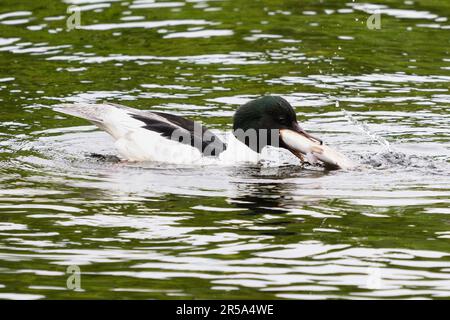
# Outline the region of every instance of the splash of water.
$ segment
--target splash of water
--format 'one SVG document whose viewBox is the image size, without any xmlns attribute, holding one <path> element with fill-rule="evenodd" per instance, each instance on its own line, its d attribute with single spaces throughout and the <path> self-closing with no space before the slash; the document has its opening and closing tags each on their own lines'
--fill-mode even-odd
<svg viewBox="0 0 450 320">
<path fill-rule="evenodd" d="M 369 126 L 364 122 L 359 121 L 352 116 L 348 111 L 342 108 L 341 109 L 346 119 L 352 124 L 356 126 L 373 141 L 377 142 L 384 147 L 383 151 L 387 152 L 391 152 L 392 150 L 390 144 L 385 138 L 370 130 Z M 339 101 L 336 101 L 336 107 L 339 108 Z"/>
</svg>

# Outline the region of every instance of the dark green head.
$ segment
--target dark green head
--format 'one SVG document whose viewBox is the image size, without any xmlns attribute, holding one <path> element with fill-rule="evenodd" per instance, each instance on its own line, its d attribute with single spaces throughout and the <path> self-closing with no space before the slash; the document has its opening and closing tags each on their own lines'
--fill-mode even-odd
<svg viewBox="0 0 450 320">
<path fill-rule="evenodd" d="M 235 113 L 234 118 L 233 131 L 237 139 L 244 143 L 253 150 L 259 152 L 267 145 L 279 147 L 286 147 L 279 138 L 279 130 L 286 129 L 292 130 L 302 134 L 306 134 L 300 127 L 297 121 L 295 112 L 292 106 L 283 98 L 276 96 L 265 96 L 251 101 L 241 106 Z M 251 132 L 256 132 L 256 137 L 252 138 Z"/>
<path fill-rule="evenodd" d="M 265 96 L 251 101 L 241 106 L 236 112 L 234 116 L 234 123 L 233 130 L 241 129 L 245 130 L 250 129 L 279 129 L 289 127 L 294 122 L 296 122 L 296 115 L 291 105 L 283 98 L 276 96 Z"/>
</svg>

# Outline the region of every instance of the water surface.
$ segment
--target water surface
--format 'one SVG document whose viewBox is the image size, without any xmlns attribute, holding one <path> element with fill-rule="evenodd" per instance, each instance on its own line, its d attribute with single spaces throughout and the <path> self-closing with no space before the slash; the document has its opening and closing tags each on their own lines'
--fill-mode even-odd
<svg viewBox="0 0 450 320">
<path fill-rule="evenodd" d="M 125 1 L 71 0 L 60 1 L 2 0 L 0 12 L 0 298 L 13 299 L 132 299 L 201 299 L 432 298 L 450 298 L 450 146 L 449 142 L 450 72 L 450 3 L 444 0 L 386 1 L 382 4 L 351 1 L 218 1 L 194 0 L 165 2 L 146 0 Z M 58 103 L 108 101 L 190 117 L 222 132 L 230 131 L 233 112 L 242 103 L 264 94 L 279 94 L 291 102 L 305 128 L 366 166 L 363 170 L 329 172 L 314 168 L 301 168 L 294 163 L 228 166 L 177 166 L 154 163 L 136 164 L 99 161 L 88 156 L 93 152 L 115 156 L 116 152 L 109 136 L 82 120 L 55 113 L 48 106 Z M 347 118 L 342 108 L 359 121 L 367 124 L 372 133 L 390 142 L 390 150 L 373 140 Z M 75 265 L 81 269 L 81 291 L 67 289 L 67 267 Z M 68 6 L 77 4 L 81 11 L 81 28 L 67 31 Z M 366 20 L 375 13 L 381 13 L 381 29 L 367 29 Z"/>
</svg>

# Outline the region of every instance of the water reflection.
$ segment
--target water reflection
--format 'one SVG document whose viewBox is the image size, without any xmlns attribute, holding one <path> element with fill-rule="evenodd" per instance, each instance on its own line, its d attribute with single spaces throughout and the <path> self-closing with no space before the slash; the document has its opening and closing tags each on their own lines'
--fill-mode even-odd
<svg viewBox="0 0 450 320">
<path fill-rule="evenodd" d="M 448 67 L 448 23 L 443 5 L 437 2 L 419 6 L 398 0 L 387 5 L 338 2 L 331 4 L 307 2 L 298 4 L 264 1 L 264 5 L 233 1 L 116 1 L 66 0 L 43 6 L 26 0 L 20 10 L 0 4 L 0 100 L 1 104 L 0 145 L 0 298 L 12 299 L 73 298 L 302 298 L 449 298 L 449 181 L 448 107 L 450 103 Z M 186 116 L 201 121 L 221 133 L 228 132 L 235 107 L 265 93 L 281 95 L 293 104 L 304 127 L 366 166 L 363 170 L 326 172 L 318 168 L 300 166 L 286 157 L 283 163 L 264 161 L 256 166 L 203 165 L 173 166 L 153 163 L 139 164 L 104 161 L 89 156 L 94 153 L 115 157 L 116 151 L 109 137 L 83 121 L 55 114 L 48 106 L 58 102 L 109 101 Z M 335 101 L 393 145 L 389 153 L 348 122 Z M 75 264 L 81 266 L 83 291 L 75 292 L 66 289 L 66 267 Z M 66 31 L 67 5 L 80 6 L 82 29 Z M 369 14 L 382 13 L 382 32 L 365 28 Z"/>
</svg>

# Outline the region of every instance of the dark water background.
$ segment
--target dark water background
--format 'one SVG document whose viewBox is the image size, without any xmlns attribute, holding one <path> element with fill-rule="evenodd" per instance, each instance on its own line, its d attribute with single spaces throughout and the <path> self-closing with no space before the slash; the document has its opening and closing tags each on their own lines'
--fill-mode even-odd
<svg viewBox="0 0 450 320">
<path fill-rule="evenodd" d="M 67 0 L 63 1 L 1 0 L 0 13 L 0 298 L 51 299 L 91 298 L 186 299 L 200 298 L 253 299 L 292 298 L 450 298 L 450 149 L 449 145 L 450 105 L 450 2 L 445 0 L 385 1 L 370 4 L 354 1 L 220 1 L 194 0 L 167 2 L 157 1 Z M 178 166 L 159 164 L 123 164 L 98 162 L 86 156 L 90 152 L 116 154 L 110 137 L 82 120 L 57 114 L 45 107 L 62 101 L 112 101 L 138 108 L 165 111 L 198 120 L 221 132 L 231 129 L 231 116 L 238 105 L 263 94 L 280 94 L 292 103 L 304 127 L 367 166 L 366 170 L 328 172 L 291 166 Z M 374 142 L 344 115 L 342 108 L 367 125 L 372 132 L 390 141 L 391 149 Z M 74 4 L 81 8 L 81 29 L 66 31 L 67 7 Z M 66 288 L 68 265 L 81 268 L 81 291 L 73 291 Z M 381 15 L 381 29 L 369 29 L 365 21 L 378 10 Z"/>
</svg>

